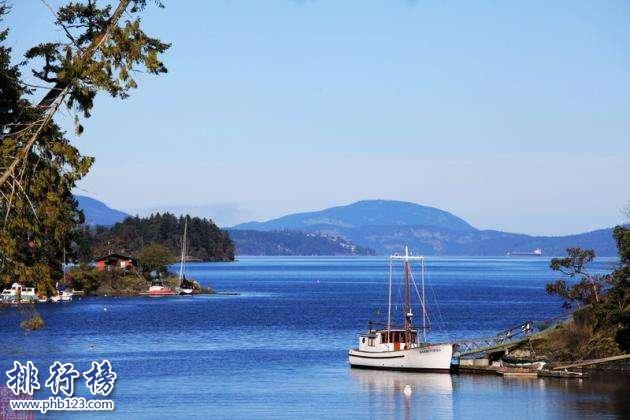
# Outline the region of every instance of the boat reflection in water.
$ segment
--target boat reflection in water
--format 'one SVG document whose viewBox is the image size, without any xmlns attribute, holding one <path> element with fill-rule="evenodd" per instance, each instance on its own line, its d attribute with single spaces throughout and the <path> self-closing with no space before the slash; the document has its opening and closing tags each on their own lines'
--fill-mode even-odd
<svg viewBox="0 0 630 420">
<path fill-rule="evenodd" d="M 361 369 L 351 369 L 349 373 L 352 381 L 358 383 L 362 390 L 368 394 L 370 400 L 369 404 L 373 413 L 385 413 L 387 417 L 408 419 L 423 418 L 453 418 L 453 384 L 451 375 L 442 373 L 426 373 Z"/>
</svg>

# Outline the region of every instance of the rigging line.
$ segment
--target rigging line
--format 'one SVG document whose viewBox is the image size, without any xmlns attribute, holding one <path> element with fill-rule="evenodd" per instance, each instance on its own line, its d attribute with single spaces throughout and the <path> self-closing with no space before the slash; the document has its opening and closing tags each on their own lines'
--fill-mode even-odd
<svg viewBox="0 0 630 420">
<path fill-rule="evenodd" d="M 428 315 L 428 311 L 426 309 L 426 304 L 424 300 L 420 295 L 419 291 L 412 272 L 410 272 L 410 277 L 414 286 L 414 288 L 418 297 L 419 301 L 420 301 L 423 312 L 423 316 L 425 316 L 429 321 L 429 330 L 430 328 L 430 320 Z"/>
<path fill-rule="evenodd" d="M 446 328 L 446 324 L 444 320 L 444 318 L 442 314 L 435 290 L 432 285 L 432 283 L 428 282 L 434 299 L 438 315 L 442 324 L 443 329 L 442 332 L 444 332 L 449 340 L 450 340 L 450 333 L 448 333 L 448 329 Z M 427 276 L 427 281 L 428 279 L 428 274 Z"/>
<path fill-rule="evenodd" d="M 402 302 L 403 300 L 403 296 L 402 296 L 404 284 L 402 283 L 405 283 L 401 281 L 397 286 L 396 288 L 397 294 L 397 302 Z M 399 307 L 399 303 L 395 304 L 395 310 L 398 311 Z M 395 272 L 394 270 L 394 274 L 395 276 Z"/>
<path fill-rule="evenodd" d="M 388 340 L 389 340 L 391 328 L 391 303 L 392 281 L 392 261 L 393 260 L 389 259 L 389 276 L 388 297 L 388 321 L 387 325 L 388 333 Z"/>
</svg>

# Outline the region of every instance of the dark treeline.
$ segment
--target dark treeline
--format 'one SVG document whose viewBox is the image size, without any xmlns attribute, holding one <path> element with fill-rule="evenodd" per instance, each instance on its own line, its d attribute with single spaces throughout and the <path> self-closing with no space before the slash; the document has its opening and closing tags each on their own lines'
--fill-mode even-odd
<svg viewBox="0 0 630 420">
<path fill-rule="evenodd" d="M 183 216 L 177 217 L 169 213 L 161 214 L 157 213 L 147 218 L 129 217 L 109 228 L 101 226 L 85 230 L 84 240 L 80 245 L 79 255 L 81 260 L 88 261 L 111 252 L 126 254 L 136 257 L 141 249 L 146 246 L 155 243 L 163 245 L 170 249 L 175 257 L 180 254 L 185 219 Z M 205 261 L 232 261 L 234 257 L 234 245 L 228 233 L 215 225 L 211 220 L 187 216 L 188 220 L 187 247 L 189 258 Z"/>
</svg>

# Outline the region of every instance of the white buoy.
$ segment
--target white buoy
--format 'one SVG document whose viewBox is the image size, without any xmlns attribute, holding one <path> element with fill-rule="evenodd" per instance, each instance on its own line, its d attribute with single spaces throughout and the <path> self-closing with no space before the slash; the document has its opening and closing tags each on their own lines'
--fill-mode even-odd
<svg viewBox="0 0 630 420">
<path fill-rule="evenodd" d="M 407 386 L 406 384 L 403 390 L 403 394 L 407 397 L 410 397 L 412 394 L 412 388 L 411 386 L 407 384 Z"/>
<path fill-rule="evenodd" d="M 104 307 L 104 311 L 107 311 L 107 309 L 108 308 Z"/>
</svg>

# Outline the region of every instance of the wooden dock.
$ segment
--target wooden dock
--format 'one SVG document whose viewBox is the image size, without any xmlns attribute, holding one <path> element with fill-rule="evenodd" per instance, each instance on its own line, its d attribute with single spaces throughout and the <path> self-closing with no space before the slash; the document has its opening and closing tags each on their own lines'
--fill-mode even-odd
<svg viewBox="0 0 630 420">
<path fill-rule="evenodd" d="M 575 378 L 579 379 L 581 378 L 588 377 L 588 374 L 584 372 L 578 371 L 551 370 L 544 369 L 538 372 L 538 377 L 562 378 Z"/>
<path fill-rule="evenodd" d="M 538 378 L 538 370 L 529 368 L 518 368 L 506 367 L 502 367 L 496 370 L 498 374 L 504 377 L 517 378 Z"/>
</svg>

